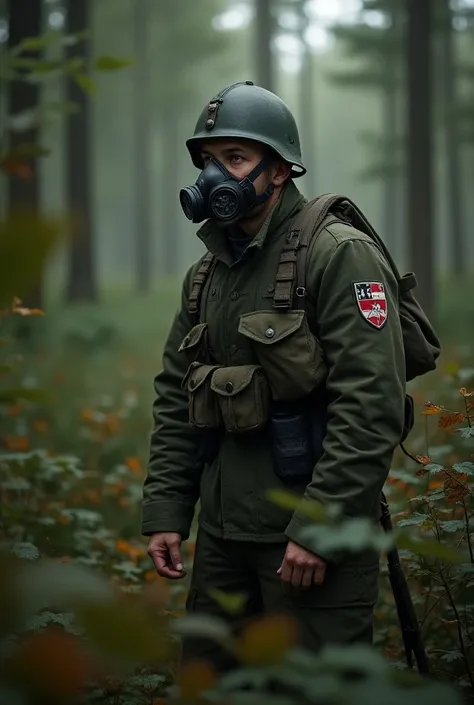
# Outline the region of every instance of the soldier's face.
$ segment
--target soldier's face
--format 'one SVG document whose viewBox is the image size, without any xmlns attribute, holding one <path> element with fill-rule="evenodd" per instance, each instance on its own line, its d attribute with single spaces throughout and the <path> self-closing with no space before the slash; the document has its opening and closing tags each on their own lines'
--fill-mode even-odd
<svg viewBox="0 0 474 705">
<path fill-rule="evenodd" d="M 260 162 L 266 155 L 264 146 L 252 140 L 242 139 L 215 138 L 203 143 L 201 153 L 205 165 L 213 158 L 221 162 L 232 175 L 240 180 L 249 174 Z M 254 182 L 255 190 L 258 195 L 262 194 L 271 182 L 276 188 L 280 183 L 281 163 L 276 162 L 257 177 Z"/>
</svg>

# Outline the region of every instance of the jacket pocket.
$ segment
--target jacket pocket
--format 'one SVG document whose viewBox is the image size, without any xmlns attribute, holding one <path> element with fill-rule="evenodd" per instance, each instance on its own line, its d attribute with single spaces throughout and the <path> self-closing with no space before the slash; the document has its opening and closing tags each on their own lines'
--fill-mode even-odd
<svg viewBox="0 0 474 705">
<path fill-rule="evenodd" d="M 179 346 L 178 351 L 186 355 L 190 363 L 199 360 L 203 362 L 208 362 L 208 323 L 199 323 L 190 330 L 184 338 Z"/>
<path fill-rule="evenodd" d="M 213 430 L 217 430 L 222 427 L 222 418 L 218 402 L 216 397 L 211 390 L 211 381 L 213 373 L 218 369 L 218 366 L 212 365 L 205 365 L 198 362 L 192 362 L 183 381 L 183 388 L 187 388 L 188 397 L 189 421 L 191 425 L 201 429 Z"/>
<path fill-rule="evenodd" d="M 219 405 L 226 431 L 236 433 L 261 430 L 267 423 L 269 410 L 270 394 L 268 383 L 261 368 L 256 365 L 248 365 L 232 367 L 219 367 L 212 375 L 211 386 Z"/>
<path fill-rule="evenodd" d="M 268 378 L 274 400 L 289 400 L 308 395 L 316 389 L 326 377 L 326 369 L 323 359 L 322 350 L 318 340 L 310 331 L 305 311 L 291 311 L 283 313 L 270 310 L 249 313 L 240 317 L 239 332 L 251 340 L 258 360 Z"/>
</svg>

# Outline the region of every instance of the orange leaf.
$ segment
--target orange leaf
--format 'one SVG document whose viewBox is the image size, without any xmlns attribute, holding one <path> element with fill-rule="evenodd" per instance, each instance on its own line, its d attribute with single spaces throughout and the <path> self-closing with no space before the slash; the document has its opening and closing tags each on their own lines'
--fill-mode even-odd
<svg viewBox="0 0 474 705">
<path fill-rule="evenodd" d="M 440 418 L 438 423 L 439 427 L 444 428 L 448 428 L 453 425 L 463 423 L 465 419 L 465 415 L 461 413 L 451 413 L 453 414 L 444 415 Z"/>
<path fill-rule="evenodd" d="M 18 673 L 23 682 L 27 681 L 42 692 L 51 696 L 71 696 L 81 691 L 86 681 L 90 679 L 96 669 L 89 655 L 87 655 L 78 638 L 54 628 L 48 628 L 42 632 L 27 635 L 20 644 L 19 649 L 14 658 L 14 671 Z"/>
<path fill-rule="evenodd" d="M 178 674 L 177 683 L 180 689 L 180 693 L 181 697 L 184 701 L 188 700 L 192 701 L 199 697 L 204 691 L 214 686 L 217 680 L 217 674 L 213 666 L 205 660 L 193 660 L 184 664 Z"/>
<path fill-rule="evenodd" d="M 142 468 L 141 463 L 139 459 L 135 457 L 128 457 L 125 461 L 125 465 L 135 474 L 140 475 L 142 474 Z"/>
<path fill-rule="evenodd" d="M 430 464 L 431 462 L 431 458 L 427 456 L 425 456 L 417 455 L 416 458 L 419 463 L 424 466 Z"/>
<path fill-rule="evenodd" d="M 443 407 L 436 405 L 431 402 L 425 402 L 425 410 L 421 413 L 424 415 L 435 415 L 443 412 Z"/>
<path fill-rule="evenodd" d="M 7 449 L 14 452 L 24 452 L 28 451 L 30 447 L 28 438 L 25 436 L 19 436 L 9 435 L 4 438 L 4 444 Z"/>
<path fill-rule="evenodd" d="M 48 429 L 48 424 L 46 421 L 42 420 L 35 420 L 33 426 L 35 430 L 39 433 L 45 433 Z"/>
<path fill-rule="evenodd" d="M 45 312 L 40 309 L 34 309 L 21 306 L 22 300 L 15 297 L 12 304 L 12 312 L 24 316 L 39 315 L 43 316 Z"/>
<path fill-rule="evenodd" d="M 7 408 L 7 414 L 10 416 L 18 416 L 21 412 L 21 406 L 18 404 L 14 404 L 16 405 L 12 405 Z"/>
<path fill-rule="evenodd" d="M 285 654 L 295 643 L 297 639 L 297 629 L 295 621 L 285 615 L 276 615 L 272 616 L 265 616 L 251 623 L 243 632 L 239 641 L 239 656 L 244 663 L 252 665 L 274 664 L 282 659 Z"/>
</svg>

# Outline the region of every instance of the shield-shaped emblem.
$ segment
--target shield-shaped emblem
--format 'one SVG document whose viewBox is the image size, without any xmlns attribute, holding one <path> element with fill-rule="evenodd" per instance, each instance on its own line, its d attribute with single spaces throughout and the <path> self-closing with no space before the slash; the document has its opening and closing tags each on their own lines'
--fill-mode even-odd
<svg viewBox="0 0 474 705">
<path fill-rule="evenodd" d="M 387 303 L 384 286 L 381 282 L 356 282 L 354 286 L 357 302 L 359 310 L 366 321 L 377 329 L 381 329 L 386 322 L 388 314 Z"/>
</svg>

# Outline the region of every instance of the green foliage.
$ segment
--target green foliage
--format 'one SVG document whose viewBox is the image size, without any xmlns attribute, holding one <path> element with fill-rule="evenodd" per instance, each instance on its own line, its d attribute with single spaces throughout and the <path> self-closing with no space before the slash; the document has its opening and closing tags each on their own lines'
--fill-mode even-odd
<svg viewBox="0 0 474 705">
<path fill-rule="evenodd" d="M 269 498 L 286 507 L 303 509 L 315 524 L 309 530 L 317 549 L 356 551 L 370 546 L 387 551 L 395 540 L 400 550 L 429 655 L 434 680 L 423 681 L 403 666 L 403 646 L 386 573 L 382 571 L 377 617 L 377 649 L 327 647 L 319 656 L 296 649 L 292 624 L 286 617 L 264 617 L 236 637 L 220 619 L 183 615 L 188 583 L 167 583 L 157 578 L 138 532 L 140 502 L 151 420 L 151 381 L 157 367 L 157 347 L 146 336 L 128 351 L 123 334 L 124 314 L 119 307 L 114 325 L 104 320 L 104 327 L 116 329 L 120 345 L 79 345 L 70 331 L 88 329 L 84 322 L 69 323 L 33 353 L 22 349 L 14 338 L 2 340 L 2 378 L 8 389 L 34 391 L 41 387 L 51 391 L 48 405 L 40 396 L 15 394 L 1 405 L 0 491 L 2 499 L 0 574 L 0 696 L 29 705 L 47 703 L 117 703 L 143 705 L 166 698 L 168 703 L 225 702 L 308 704 L 403 702 L 412 703 L 461 702 L 460 696 L 470 684 L 473 647 L 474 576 L 472 496 L 474 485 L 473 383 L 472 351 L 440 370 L 435 390 L 416 389 L 417 399 L 424 412 L 409 441 L 415 449 L 425 449 L 417 467 L 409 460 L 392 471 L 387 488 L 396 526 L 392 536 L 374 531 L 373 525 L 359 519 L 343 520 L 337 508 L 322 507 L 276 491 Z M 175 678 L 179 640 L 183 634 L 207 635 L 238 658 L 242 668 L 220 679 L 207 664 L 191 665 Z M 235 615 L 241 610 L 245 596 L 214 593 L 210 596 Z M 12 318 L 33 314 L 16 300 L 2 315 L 4 329 Z M 154 316 L 167 320 L 171 301 L 163 296 L 161 313 L 153 304 Z M 194 547 L 191 540 L 185 548 L 185 568 L 189 572 Z M 437 425 L 431 439 L 429 423 Z"/>
</svg>

